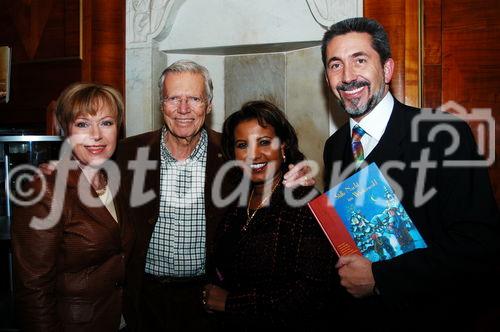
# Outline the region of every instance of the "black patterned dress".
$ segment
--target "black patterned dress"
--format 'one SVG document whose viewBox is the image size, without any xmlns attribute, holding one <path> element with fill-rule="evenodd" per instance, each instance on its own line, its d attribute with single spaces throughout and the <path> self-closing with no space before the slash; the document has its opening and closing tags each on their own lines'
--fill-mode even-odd
<svg viewBox="0 0 500 332">
<path fill-rule="evenodd" d="M 259 209 L 248 225 L 247 230 L 243 229 L 248 219 L 246 207 L 232 206 L 218 227 L 215 258 L 218 271 L 218 284 L 229 292 L 226 304 L 226 312 L 220 315 L 223 326 L 228 330 L 255 330 L 259 328 L 296 328 L 300 326 L 308 330 L 321 324 L 324 318 L 331 319 L 331 305 L 335 303 L 334 288 L 338 287 L 337 275 L 334 267 L 336 256 L 314 217 L 306 204 L 299 207 L 291 207 L 285 200 L 285 191 L 289 190 L 280 185 L 272 195 L 269 206 Z M 310 187 L 300 187 L 293 191 L 294 198 L 304 197 L 314 188 Z"/>
</svg>

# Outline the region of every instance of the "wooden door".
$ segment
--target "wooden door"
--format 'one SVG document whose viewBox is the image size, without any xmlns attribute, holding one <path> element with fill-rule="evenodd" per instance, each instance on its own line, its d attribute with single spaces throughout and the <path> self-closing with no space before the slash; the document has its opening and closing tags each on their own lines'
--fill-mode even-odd
<svg viewBox="0 0 500 332">
<path fill-rule="evenodd" d="M 81 79 L 80 32 L 80 0 L 37 0 L 29 1 L 7 0 L 0 0 L 0 45 L 12 46 L 11 97 L 9 103 L 0 105 L 0 124 L 2 128 L 25 128 L 45 130 L 46 110 L 50 102 L 56 98 L 64 87 L 73 82 Z"/>
<path fill-rule="evenodd" d="M 125 0 L 33 0 L 29 1 L 11 0 L 0 0 L 0 45 L 12 46 L 11 98 L 8 104 L 0 104 L 0 129 L 10 128 L 17 129 L 33 129 L 45 131 L 48 107 L 68 84 L 78 81 L 93 81 L 111 85 L 124 94 L 125 79 Z"/>
<path fill-rule="evenodd" d="M 451 106 L 462 107 L 471 114 L 469 123 L 475 134 L 479 147 L 483 150 L 486 158 L 496 156 L 495 161 L 490 167 L 490 175 L 497 201 L 500 205 L 500 163 L 499 159 L 500 139 L 500 68 L 498 61 L 500 57 L 500 2 L 496 0 L 423 0 L 423 69 L 422 101 L 424 107 L 437 107 L 446 103 Z M 473 120 L 477 116 L 483 115 L 483 111 L 477 109 L 491 109 L 491 117 L 488 124 L 485 120 Z M 488 144 L 489 138 L 494 137 L 493 144 Z M 493 130 L 489 130 L 489 124 L 494 123 Z"/>
</svg>

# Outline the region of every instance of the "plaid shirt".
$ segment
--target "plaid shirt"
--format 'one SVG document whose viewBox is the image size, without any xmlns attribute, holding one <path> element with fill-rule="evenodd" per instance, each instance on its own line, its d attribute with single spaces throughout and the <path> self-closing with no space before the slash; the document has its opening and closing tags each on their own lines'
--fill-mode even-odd
<svg viewBox="0 0 500 332">
<path fill-rule="evenodd" d="M 164 139 L 161 140 L 160 199 L 159 215 L 150 241 L 146 259 L 145 272 L 151 274 L 159 276 L 188 277 L 203 275 L 205 271 L 205 255 L 206 229 L 204 192 L 208 139 L 206 130 L 202 129 L 200 140 L 191 155 L 184 161 L 177 161 L 168 150 Z M 162 139 L 166 133 L 165 126 L 162 131 Z"/>
</svg>

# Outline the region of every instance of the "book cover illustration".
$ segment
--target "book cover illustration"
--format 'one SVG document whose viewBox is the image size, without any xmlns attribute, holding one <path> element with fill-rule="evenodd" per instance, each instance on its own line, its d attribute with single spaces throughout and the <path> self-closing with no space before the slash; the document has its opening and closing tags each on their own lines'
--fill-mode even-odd
<svg viewBox="0 0 500 332">
<path fill-rule="evenodd" d="M 415 249 L 426 248 L 426 244 L 392 189 L 380 171 L 376 164 L 373 163 L 359 171 L 336 186 L 310 202 L 309 206 L 329 240 L 339 256 L 355 253 L 360 253 L 372 262 L 390 259 Z"/>
</svg>

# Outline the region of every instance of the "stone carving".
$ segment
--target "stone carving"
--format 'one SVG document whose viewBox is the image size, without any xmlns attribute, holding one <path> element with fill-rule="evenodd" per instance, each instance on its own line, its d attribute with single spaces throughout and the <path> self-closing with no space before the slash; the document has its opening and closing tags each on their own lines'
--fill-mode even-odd
<svg viewBox="0 0 500 332">
<path fill-rule="evenodd" d="M 142 43 L 154 40 L 160 40 L 165 38 L 171 30 L 174 20 L 178 10 L 185 0 L 127 0 L 127 13 L 128 19 L 127 30 L 127 43 Z"/>
<path fill-rule="evenodd" d="M 360 8 L 362 11 L 362 0 L 352 0 L 348 1 L 342 0 L 306 0 L 308 6 L 310 11 L 317 23 L 321 25 L 324 29 L 328 29 L 331 25 L 338 21 L 346 18 L 355 16 L 360 14 Z M 358 13 L 354 16 L 353 13 Z"/>
<path fill-rule="evenodd" d="M 306 1 L 311 12 L 316 21 L 324 28 L 327 28 L 333 24 L 334 22 L 333 8 L 334 0 L 306 0 Z"/>
</svg>

